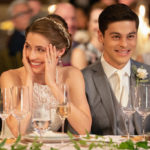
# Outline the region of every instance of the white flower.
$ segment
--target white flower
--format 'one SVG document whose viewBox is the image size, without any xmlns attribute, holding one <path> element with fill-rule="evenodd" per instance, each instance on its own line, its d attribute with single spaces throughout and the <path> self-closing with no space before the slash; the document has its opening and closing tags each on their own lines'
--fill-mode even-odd
<svg viewBox="0 0 150 150">
<path fill-rule="evenodd" d="M 138 68 L 137 71 L 137 72 L 136 76 L 140 79 L 146 79 L 148 74 L 147 70 L 142 68 Z"/>
</svg>

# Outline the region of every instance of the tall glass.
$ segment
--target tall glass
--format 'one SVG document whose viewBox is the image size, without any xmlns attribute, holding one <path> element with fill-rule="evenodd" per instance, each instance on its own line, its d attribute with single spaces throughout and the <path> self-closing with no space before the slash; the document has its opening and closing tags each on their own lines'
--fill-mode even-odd
<svg viewBox="0 0 150 150">
<path fill-rule="evenodd" d="M 143 134 L 145 140 L 145 138 L 144 123 L 145 119 L 150 113 L 150 85 L 148 84 L 139 84 L 136 89 L 137 97 L 135 100 L 135 110 L 142 116 L 142 120 Z"/>
<path fill-rule="evenodd" d="M 62 89 L 63 96 L 61 100 L 59 100 L 59 103 L 57 109 L 57 113 L 60 117 L 62 122 L 62 133 L 64 133 L 64 126 L 65 120 L 68 116 L 69 114 L 70 116 L 71 111 L 70 102 L 69 104 L 68 90 L 66 85 L 65 84 L 61 84 L 60 86 L 59 84 L 61 91 Z"/>
<path fill-rule="evenodd" d="M 20 124 L 21 120 L 25 118 L 30 112 L 30 103 L 29 88 L 26 86 L 22 86 L 20 87 L 13 87 L 12 90 L 12 114 L 18 121 L 18 135 L 21 135 L 21 129 Z"/>
<path fill-rule="evenodd" d="M 51 106 L 49 101 L 50 101 L 49 99 L 51 98 L 49 94 L 49 89 L 47 89 L 47 93 L 43 92 L 40 88 L 42 87 L 39 87 L 36 89 L 38 94 L 35 98 L 33 95 L 32 108 L 32 125 L 35 131 L 39 134 L 41 143 L 42 141 L 42 134 L 46 132 L 46 131 L 50 129 L 51 121 L 51 109 L 50 105 Z"/>
<path fill-rule="evenodd" d="M 12 88 L 1 88 L 0 91 L 0 116 L 2 120 L 2 124 L 1 137 L 2 139 L 5 138 L 5 126 L 6 120 L 11 113 L 12 96 L 11 89 Z"/>
<path fill-rule="evenodd" d="M 50 103 L 49 103 L 45 101 L 40 100 L 38 101 L 34 101 L 33 99 L 32 110 L 32 125 L 34 129 L 40 136 L 40 142 L 42 142 L 42 134 L 46 132 L 46 131 L 50 129 L 51 121 L 51 110 Z"/>
<path fill-rule="evenodd" d="M 126 126 L 128 141 L 130 138 L 130 119 L 132 115 L 135 111 L 134 106 L 134 102 L 133 104 L 134 100 L 133 102 L 134 99 L 132 99 L 132 93 L 129 93 L 128 98 L 128 102 L 126 106 L 122 106 L 122 110 L 124 114 L 125 128 Z M 131 86 L 130 91 L 133 91 L 131 89 L 133 88 Z"/>
</svg>

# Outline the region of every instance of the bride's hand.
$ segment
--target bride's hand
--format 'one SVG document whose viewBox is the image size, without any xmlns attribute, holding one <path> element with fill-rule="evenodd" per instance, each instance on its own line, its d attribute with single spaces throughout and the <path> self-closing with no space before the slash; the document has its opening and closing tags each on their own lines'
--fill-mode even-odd
<svg viewBox="0 0 150 150">
<path fill-rule="evenodd" d="M 57 58 L 56 47 L 51 44 L 50 43 L 48 47 L 47 47 L 45 59 L 45 81 L 47 85 L 52 86 L 55 84 L 56 84 L 56 68 L 58 59 Z"/>
<path fill-rule="evenodd" d="M 31 81 L 33 80 L 33 72 L 31 67 L 29 63 L 27 58 L 26 53 L 25 45 L 24 44 L 23 53 L 23 57 L 22 61 L 24 65 L 26 72 L 26 76 L 27 82 L 28 80 Z"/>
</svg>

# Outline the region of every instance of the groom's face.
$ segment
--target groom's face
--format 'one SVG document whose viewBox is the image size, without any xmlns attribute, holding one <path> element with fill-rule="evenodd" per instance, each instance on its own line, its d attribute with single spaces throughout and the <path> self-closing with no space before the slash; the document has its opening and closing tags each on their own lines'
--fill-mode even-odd
<svg viewBox="0 0 150 150">
<path fill-rule="evenodd" d="M 105 32 L 103 36 L 100 32 L 100 38 L 102 42 L 104 44 L 104 48 L 103 55 L 104 53 L 104 58 L 109 64 L 118 69 L 120 69 L 124 67 L 127 63 L 131 57 L 133 53 L 136 48 L 137 33 L 136 24 L 134 21 L 130 21 L 126 20 L 128 21 L 119 21 L 109 24 L 107 30 L 106 28 Z"/>
</svg>

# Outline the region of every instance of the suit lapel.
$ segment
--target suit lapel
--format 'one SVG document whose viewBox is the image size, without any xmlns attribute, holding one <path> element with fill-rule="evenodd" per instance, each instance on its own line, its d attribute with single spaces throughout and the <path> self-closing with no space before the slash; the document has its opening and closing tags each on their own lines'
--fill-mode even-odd
<svg viewBox="0 0 150 150">
<path fill-rule="evenodd" d="M 131 86 L 136 86 L 136 82 L 135 75 L 132 68 L 134 68 L 132 67 L 136 65 L 134 63 L 131 59 L 131 71 L 130 82 L 130 86 L 133 85 Z"/>
<path fill-rule="evenodd" d="M 114 106 L 112 92 L 109 82 L 106 76 L 102 67 L 101 63 L 98 63 L 95 67 L 94 69 L 93 67 L 93 71 L 95 71 L 93 78 L 95 85 L 96 88 L 100 96 L 105 109 L 109 119 L 112 126 L 113 132 L 115 134 L 117 134 L 116 127 L 116 116 Z"/>
</svg>

